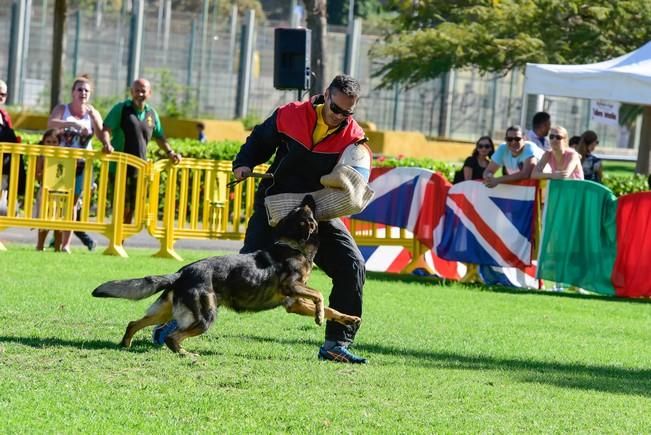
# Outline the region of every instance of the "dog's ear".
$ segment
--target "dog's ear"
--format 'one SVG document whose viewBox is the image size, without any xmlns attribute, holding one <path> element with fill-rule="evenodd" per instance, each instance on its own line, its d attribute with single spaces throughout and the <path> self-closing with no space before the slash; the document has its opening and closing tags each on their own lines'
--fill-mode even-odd
<svg viewBox="0 0 651 435">
<path fill-rule="evenodd" d="M 300 205 L 301 207 L 306 206 L 308 206 L 312 211 L 314 214 L 316 211 L 316 203 L 312 195 L 306 195 L 303 199 L 302 203 Z"/>
</svg>

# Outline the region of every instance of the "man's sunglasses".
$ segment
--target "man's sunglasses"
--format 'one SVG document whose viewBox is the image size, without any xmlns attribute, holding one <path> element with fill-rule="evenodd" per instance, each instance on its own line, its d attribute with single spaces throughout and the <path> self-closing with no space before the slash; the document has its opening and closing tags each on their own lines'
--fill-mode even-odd
<svg viewBox="0 0 651 435">
<path fill-rule="evenodd" d="M 345 110 L 341 108 L 332 101 L 332 97 L 329 97 L 330 101 L 330 103 L 329 107 L 332 112 L 338 115 L 346 116 L 350 116 L 354 115 L 354 111 L 351 111 Z"/>
<path fill-rule="evenodd" d="M 0 98 L 2 98 L 7 97 L 7 93 L 0 93 Z"/>
<path fill-rule="evenodd" d="M 508 137 L 508 136 L 505 138 L 506 142 L 513 142 L 511 141 L 520 142 L 522 139 L 522 137 Z"/>
</svg>

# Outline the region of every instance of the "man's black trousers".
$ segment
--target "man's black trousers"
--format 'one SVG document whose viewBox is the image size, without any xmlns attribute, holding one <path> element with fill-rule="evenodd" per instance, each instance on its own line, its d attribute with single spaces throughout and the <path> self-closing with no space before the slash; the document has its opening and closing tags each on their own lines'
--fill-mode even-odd
<svg viewBox="0 0 651 435">
<path fill-rule="evenodd" d="M 361 317 L 362 313 L 362 292 L 365 281 L 365 264 L 362 256 L 353 238 L 343 223 L 340 219 L 319 222 L 318 228 L 320 243 L 318 252 L 315 258 L 315 264 L 325 272 L 332 280 L 333 286 L 329 299 L 328 306 L 343 313 Z M 256 200 L 253 213 L 248 225 L 241 253 L 249 253 L 257 250 L 269 248 L 275 241 L 272 234 L 272 229 L 269 225 L 265 208 Z M 352 342 L 359 326 L 345 326 L 329 320 L 326 324 L 325 339 L 338 342 L 345 345 Z"/>
</svg>

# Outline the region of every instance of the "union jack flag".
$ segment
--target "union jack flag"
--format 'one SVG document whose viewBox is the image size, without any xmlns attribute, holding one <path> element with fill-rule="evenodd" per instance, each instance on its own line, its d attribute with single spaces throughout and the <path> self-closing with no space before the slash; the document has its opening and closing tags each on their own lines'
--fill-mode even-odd
<svg viewBox="0 0 651 435">
<path fill-rule="evenodd" d="M 542 281 L 536 278 L 536 266 L 534 260 L 534 264 L 523 269 L 513 267 L 479 266 L 479 275 L 483 283 L 487 285 L 500 285 L 509 287 L 513 287 L 533 289 L 542 289 Z"/>
<path fill-rule="evenodd" d="M 374 168 L 371 172 L 369 185 L 375 192 L 375 197 L 364 211 L 351 217 L 355 219 L 385 224 L 406 229 L 414 234 L 414 237 L 430 248 L 434 246 L 433 233 L 443 215 L 445 206 L 445 199 L 450 183 L 441 175 L 425 169 L 408 167 L 396 168 Z"/>
<path fill-rule="evenodd" d="M 360 246 L 360 251 L 365 259 L 366 271 L 396 273 L 401 273 L 407 266 L 411 262 L 412 256 L 408 250 L 401 246 Z"/>
<path fill-rule="evenodd" d="M 463 263 L 449 261 L 441 259 L 434 254 L 429 249 L 421 258 L 413 259 L 411 253 L 405 248 L 401 246 L 361 246 L 360 250 L 365 260 L 367 271 L 395 273 L 412 272 L 410 273 L 422 276 L 427 276 L 431 275 L 446 279 L 459 280 L 466 274 L 466 267 Z"/>
<path fill-rule="evenodd" d="M 532 241 L 535 227 L 537 183 L 533 181 L 524 181 L 518 184 L 501 184 L 493 188 L 489 188 L 479 181 L 467 181 L 451 186 L 446 199 L 444 217 L 436 229 L 436 253 L 443 259 L 490 266 L 513 267 L 523 270 L 532 264 Z"/>
<path fill-rule="evenodd" d="M 418 240 L 429 248 L 434 246 L 434 230 L 443 216 L 447 192 L 451 185 L 443 176 L 426 169 L 406 167 L 396 168 L 372 168 L 369 184 L 375 192 L 375 197 L 363 212 L 351 217 L 355 219 L 407 229 Z M 458 279 L 465 274 L 465 266 L 459 263 L 444 260 L 436 256 L 432 251 L 428 251 L 420 258 L 413 259 L 410 253 L 402 247 L 390 246 L 360 247 L 366 261 L 367 270 L 378 271 L 403 271 L 409 266 L 414 273 L 438 276 L 449 279 Z"/>
</svg>

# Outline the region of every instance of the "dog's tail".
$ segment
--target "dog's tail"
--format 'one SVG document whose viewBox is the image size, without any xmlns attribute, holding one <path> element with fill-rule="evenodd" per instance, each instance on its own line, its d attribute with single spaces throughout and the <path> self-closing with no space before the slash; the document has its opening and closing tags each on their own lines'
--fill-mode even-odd
<svg viewBox="0 0 651 435">
<path fill-rule="evenodd" d="M 108 297 L 121 298 L 133 300 L 138 300 L 146 298 L 169 287 L 179 278 L 180 273 L 177 273 L 165 275 L 149 276 L 142 278 L 123 280 L 116 280 L 107 282 L 99 286 L 92 292 L 92 296 L 97 297 Z"/>
</svg>

